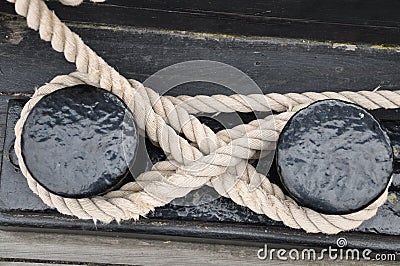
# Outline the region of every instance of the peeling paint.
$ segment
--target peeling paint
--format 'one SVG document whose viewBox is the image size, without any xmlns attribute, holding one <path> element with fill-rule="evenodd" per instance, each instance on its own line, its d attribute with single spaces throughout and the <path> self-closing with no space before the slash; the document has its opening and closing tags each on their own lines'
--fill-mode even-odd
<svg viewBox="0 0 400 266">
<path fill-rule="evenodd" d="M 357 45 L 352 44 L 338 43 L 333 43 L 332 46 L 332 48 L 337 49 L 337 48 L 344 49 L 346 51 L 355 51 L 357 49 Z"/>
<path fill-rule="evenodd" d="M 392 193 L 391 192 L 388 196 L 388 201 L 393 204 L 397 204 L 398 202 L 398 200 L 396 194 Z"/>
<path fill-rule="evenodd" d="M 383 50 L 393 50 L 397 52 L 400 52 L 400 46 L 396 46 L 382 45 L 372 45 L 368 47 L 372 49 Z"/>
</svg>

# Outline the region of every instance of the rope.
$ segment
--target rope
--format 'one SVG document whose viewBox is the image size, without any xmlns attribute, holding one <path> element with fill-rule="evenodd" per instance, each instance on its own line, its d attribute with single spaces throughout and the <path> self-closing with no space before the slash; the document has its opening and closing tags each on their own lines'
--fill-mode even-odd
<svg viewBox="0 0 400 266">
<path fill-rule="evenodd" d="M 231 198 L 235 203 L 249 208 L 257 213 L 266 215 L 274 220 L 281 221 L 289 227 L 302 229 L 307 232 L 333 234 L 358 227 L 364 221 L 374 216 L 378 209 L 386 200 L 390 183 L 382 195 L 365 209 L 346 215 L 326 215 L 298 205 L 295 201 L 285 195 L 281 189 L 247 162 L 257 157 L 261 151 L 273 150 L 280 133 L 286 123 L 296 110 L 318 100 L 327 99 L 340 99 L 359 104 L 367 109 L 386 108 L 398 108 L 400 104 L 400 91 L 378 91 L 307 93 L 236 95 L 190 96 L 161 96 L 136 80 L 128 80 L 111 67 L 50 11 L 43 0 L 7 0 L 15 4 L 15 10 L 20 15 L 26 17 L 28 26 L 38 32 L 42 39 L 51 43 L 53 49 L 64 54 L 67 61 L 75 63 L 78 71 L 68 75 L 56 77 L 49 83 L 39 88 L 25 106 L 15 128 L 15 149 L 21 170 L 28 182 L 30 189 L 42 199 L 44 203 L 64 214 L 106 223 L 131 219 L 138 219 L 156 208 L 164 205 L 204 185 L 212 186 L 222 196 Z M 134 114 L 139 128 L 145 132 L 149 139 L 160 146 L 167 156 L 167 160 L 154 165 L 151 171 L 143 173 L 133 182 L 127 183 L 119 189 L 100 196 L 79 199 L 65 198 L 51 193 L 35 181 L 25 165 L 21 150 L 21 138 L 23 126 L 30 111 L 42 97 L 57 90 L 79 84 L 88 84 L 108 90 L 122 99 Z M 216 133 L 202 123 L 193 115 L 198 113 L 269 111 L 282 112 Z M 83 0 L 62 0 L 62 4 L 79 5 Z"/>
<path fill-rule="evenodd" d="M 367 109 L 377 109 L 379 108 L 392 109 L 400 107 L 400 91 L 394 91 L 382 90 L 373 92 L 369 91 L 363 91 L 353 92 L 349 91 L 335 92 L 325 92 L 317 93 L 313 92 L 299 93 L 290 93 L 284 94 L 272 93 L 264 95 L 257 94 L 245 95 L 241 95 L 237 94 L 228 96 L 226 95 L 211 95 L 213 96 L 200 95 L 193 97 L 185 95 L 176 97 L 166 96 L 174 105 L 179 105 L 192 114 L 196 114 L 202 112 L 207 113 L 224 112 L 228 113 L 233 112 L 266 112 L 271 111 L 282 112 L 287 110 L 296 105 L 310 104 L 316 101 L 331 99 L 335 99 L 355 103 Z"/>
</svg>

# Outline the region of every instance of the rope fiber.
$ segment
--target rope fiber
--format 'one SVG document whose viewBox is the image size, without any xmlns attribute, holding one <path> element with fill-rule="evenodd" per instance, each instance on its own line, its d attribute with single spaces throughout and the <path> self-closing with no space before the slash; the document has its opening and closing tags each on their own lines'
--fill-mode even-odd
<svg viewBox="0 0 400 266">
<path fill-rule="evenodd" d="M 236 95 L 190 96 L 162 96 L 135 80 L 128 80 L 111 67 L 89 47 L 56 16 L 54 12 L 50 11 L 43 0 L 6 0 L 14 3 L 16 12 L 20 15 L 26 17 L 28 27 L 39 32 L 41 39 L 50 43 L 53 49 L 64 54 L 66 60 L 76 65 L 77 71 L 69 74 L 55 77 L 51 82 L 39 88 L 25 106 L 15 127 L 15 149 L 21 171 L 28 181 L 30 189 L 42 199 L 44 203 L 64 214 L 106 223 L 139 218 L 179 197 L 183 197 L 191 191 L 206 185 L 211 186 L 222 196 L 231 198 L 235 203 L 246 207 L 259 214 L 263 214 L 292 228 L 302 229 L 310 233 L 318 233 L 335 234 L 339 232 L 353 229 L 376 214 L 378 208 L 386 201 L 390 182 L 383 194 L 367 207 L 354 213 L 343 215 L 327 215 L 299 205 L 277 186 L 269 181 L 268 177 L 256 171 L 248 161 L 257 157 L 261 151 L 273 150 L 283 127 L 296 110 L 316 101 L 326 99 L 338 99 L 358 104 L 367 109 L 388 108 L 400 108 L 400 91 L 377 91 L 305 93 Z M 87 84 L 102 88 L 113 93 L 122 99 L 135 116 L 138 127 L 145 132 L 148 138 L 162 148 L 168 159 L 153 166 L 152 170 L 140 174 L 134 182 L 127 183 L 119 189 L 100 196 L 76 199 L 62 197 L 51 193 L 35 181 L 25 165 L 21 150 L 21 136 L 24 123 L 31 110 L 42 97 L 57 90 L 78 84 Z M 215 133 L 208 127 L 200 122 L 194 115 L 201 112 L 209 113 L 266 111 L 272 111 L 280 113 Z M 81 4 L 83 0 L 59 0 L 62 4 L 75 6 Z"/>
</svg>

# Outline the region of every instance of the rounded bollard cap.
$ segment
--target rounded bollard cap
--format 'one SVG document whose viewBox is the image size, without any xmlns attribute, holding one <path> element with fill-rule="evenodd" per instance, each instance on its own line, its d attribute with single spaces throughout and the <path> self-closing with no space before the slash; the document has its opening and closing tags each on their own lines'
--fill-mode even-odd
<svg viewBox="0 0 400 266">
<path fill-rule="evenodd" d="M 285 126 L 278 141 L 277 158 L 278 171 L 282 182 L 292 197 L 301 205 L 326 214 L 343 214 L 355 212 L 369 205 L 383 193 L 389 182 L 393 169 L 393 151 L 388 137 L 378 122 L 368 111 L 357 105 L 337 100 L 325 100 L 314 103 L 296 113 Z"/>
<path fill-rule="evenodd" d="M 37 182 L 50 191 L 63 197 L 80 198 L 94 196 L 108 191 L 118 185 L 128 173 L 128 165 L 133 162 L 136 152 L 138 140 L 136 124 L 132 113 L 118 97 L 108 91 L 87 85 L 79 85 L 61 89 L 43 97 L 34 107 L 29 114 L 23 128 L 21 143 L 22 153 L 25 163 L 32 176 Z"/>
</svg>

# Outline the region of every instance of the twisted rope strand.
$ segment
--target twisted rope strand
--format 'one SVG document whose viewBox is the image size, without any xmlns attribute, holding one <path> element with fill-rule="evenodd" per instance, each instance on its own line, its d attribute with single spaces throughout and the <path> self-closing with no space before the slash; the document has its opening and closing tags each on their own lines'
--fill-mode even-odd
<svg viewBox="0 0 400 266">
<path fill-rule="evenodd" d="M 314 92 L 298 93 L 293 93 L 281 94 L 273 93 L 262 95 L 258 94 L 244 95 L 211 95 L 213 96 L 199 95 L 194 97 L 185 95 L 175 97 L 169 96 L 163 96 L 170 100 L 175 105 L 180 105 L 191 114 L 225 112 L 225 113 L 236 112 L 267 112 L 271 111 L 282 112 L 286 111 L 294 106 L 304 104 L 310 104 L 316 101 L 330 99 L 334 99 L 341 100 L 357 104 L 369 110 L 381 108 L 388 109 L 398 108 L 400 105 L 400 91 L 379 90 L 374 92 L 368 91 L 363 91 L 353 92 L 349 91 L 313 93 Z"/>
<path fill-rule="evenodd" d="M 279 187 L 269 181 L 267 177 L 259 173 L 247 162 L 263 151 L 272 150 L 281 130 L 293 113 L 287 110 L 294 110 L 316 101 L 330 98 L 354 102 L 368 109 L 385 108 L 398 108 L 400 104 L 400 93 L 389 91 L 332 92 L 316 93 L 311 92 L 299 94 L 232 95 L 161 97 L 150 88 L 146 88 L 138 81 L 128 80 L 111 67 L 50 11 L 42 0 L 7 0 L 14 3 L 17 13 L 26 17 L 29 27 L 39 32 L 41 39 L 50 42 L 54 50 L 64 53 L 66 60 L 75 63 L 78 71 L 67 76 L 60 76 L 38 89 L 24 108 L 15 128 L 16 139 L 15 148 L 21 170 L 28 182 L 29 187 L 49 206 L 56 209 L 61 213 L 75 216 L 81 219 L 91 219 L 106 222 L 137 219 L 153 210 L 204 185 L 212 185 L 220 195 L 231 198 L 236 203 L 248 207 L 257 213 L 264 214 L 293 228 L 301 228 L 308 232 L 333 234 L 359 226 L 363 221 L 372 217 L 380 206 L 386 201 L 388 189 L 374 202 L 363 210 L 347 215 L 326 215 L 298 205 L 295 201 L 285 195 Z M 110 192 L 103 196 L 78 199 L 64 198 L 51 193 L 35 181 L 26 167 L 21 150 L 21 136 L 24 123 L 30 111 L 42 97 L 56 90 L 78 84 L 89 84 L 108 90 L 121 98 L 134 113 L 139 128 L 145 131 L 150 139 L 161 147 L 168 156 L 168 161 L 156 163 L 150 171 L 143 173 L 133 182 L 126 184 L 118 190 Z M 283 113 L 215 133 L 192 115 L 197 113 L 271 111 L 283 112 Z M 82 0 L 63 0 L 62 4 L 79 5 Z M 191 143 L 177 134 L 181 131 Z"/>
</svg>

